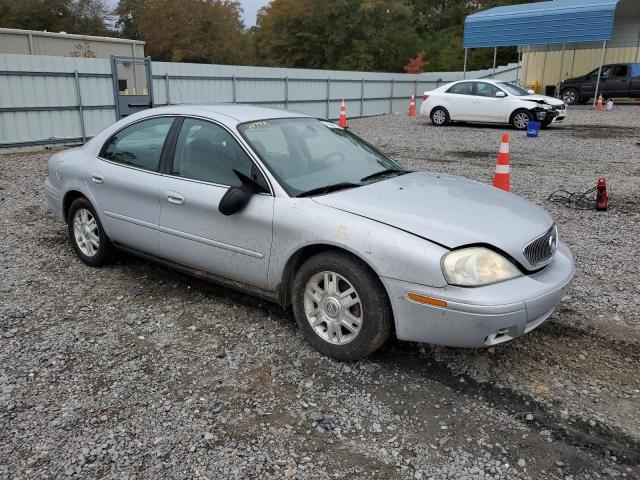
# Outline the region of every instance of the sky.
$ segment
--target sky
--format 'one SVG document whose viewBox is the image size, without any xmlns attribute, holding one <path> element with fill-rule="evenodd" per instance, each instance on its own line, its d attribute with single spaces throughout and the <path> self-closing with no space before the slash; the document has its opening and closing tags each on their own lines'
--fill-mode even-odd
<svg viewBox="0 0 640 480">
<path fill-rule="evenodd" d="M 270 0 L 240 0 L 241 5 L 244 11 L 243 18 L 245 25 L 248 27 L 254 26 L 256 22 L 256 15 L 258 10 L 263 6 L 269 3 Z"/>
</svg>

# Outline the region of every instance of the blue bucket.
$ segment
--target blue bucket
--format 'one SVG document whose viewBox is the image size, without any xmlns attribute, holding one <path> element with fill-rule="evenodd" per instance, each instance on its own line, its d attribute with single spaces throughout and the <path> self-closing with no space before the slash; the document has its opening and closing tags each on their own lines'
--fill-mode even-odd
<svg viewBox="0 0 640 480">
<path fill-rule="evenodd" d="M 539 134 L 541 126 L 541 122 L 534 121 L 530 121 L 527 126 L 527 137 L 531 138 L 535 138 L 539 137 Z"/>
</svg>

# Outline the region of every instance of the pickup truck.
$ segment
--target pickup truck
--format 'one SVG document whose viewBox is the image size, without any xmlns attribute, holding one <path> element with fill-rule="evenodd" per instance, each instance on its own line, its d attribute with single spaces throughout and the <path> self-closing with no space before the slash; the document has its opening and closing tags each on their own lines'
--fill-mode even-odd
<svg viewBox="0 0 640 480">
<path fill-rule="evenodd" d="M 586 103 L 595 96 L 602 92 L 605 99 L 613 97 L 621 97 L 640 98 L 640 63 L 628 63 L 624 64 L 612 64 L 603 66 L 601 76 L 601 80 L 598 93 L 595 92 L 599 69 L 596 69 L 583 76 L 567 79 L 560 83 L 560 95 L 566 104 L 571 105 L 582 103 Z"/>
</svg>

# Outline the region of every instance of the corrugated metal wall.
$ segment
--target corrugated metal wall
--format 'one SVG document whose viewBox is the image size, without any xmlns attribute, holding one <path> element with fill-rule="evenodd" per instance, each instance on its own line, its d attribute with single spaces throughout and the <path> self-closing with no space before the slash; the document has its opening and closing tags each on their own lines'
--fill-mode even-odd
<svg viewBox="0 0 640 480">
<path fill-rule="evenodd" d="M 347 113 L 349 117 L 369 116 L 408 111 L 411 94 L 416 93 L 416 103 L 419 110 L 422 93 L 461 76 L 461 72 L 448 72 L 454 77 L 449 80 L 433 80 L 432 75 L 417 75 L 214 65 L 152 62 L 154 102 L 156 106 L 172 104 L 237 103 L 263 104 L 299 111 L 326 118 L 338 119 L 341 99 L 347 100 Z M 94 135 L 116 120 L 113 83 L 110 60 L 104 59 L 90 59 L 49 56 L 0 54 L 0 147 L 11 147 L 36 144 L 77 143 Z M 515 78 L 515 68 L 505 68 L 498 76 Z M 468 72 L 467 78 L 478 78 L 487 74 L 483 72 Z"/>
<path fill-rule="evenodd" d="M 88 48 L 95 58 L 108 58 L 112 55 L 133 56 L 144 57 L 144 42 L 114 38 L 37 31 L 0 28 L 0 54 L 22 54 L 68 56 L 74 56 Z"/>
</svg>

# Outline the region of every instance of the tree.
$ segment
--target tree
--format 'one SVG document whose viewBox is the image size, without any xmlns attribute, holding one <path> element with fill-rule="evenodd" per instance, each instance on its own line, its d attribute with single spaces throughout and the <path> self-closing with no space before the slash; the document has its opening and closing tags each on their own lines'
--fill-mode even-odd
<svg viewBox="0 0 640 480">
<path fill-rule="evenodd" d="M 107 26 L 110 13 L 104 0 L 0 0 L 0 26 L 4 27 L 55 32 L 63 31 L 70 33 L 93 35 L 103 35 L 111 33 Z"/>
<path fill-rule="evenodd" d="M 220 0 L 121 0 L 116 8 L 117 20 L 116 25 L 120 28 L 123 35 L 132 38 L 144 40 L 146 53 L 157 60 L 205 63 L 247 63 L 248 42 L 244 35 L 244 28 L 240 16 L 241 10 L 238 1 Z"/>
<path fill-rule="evenodd" d="M 274 0 L 259 12 L 257 29 L 255 35 L 257 57 L 265 64 L 291 67 L 353 69 L 368 71 L 401 71 L 405 59 L 419 51 L 422 43 L 412 23 L 413 8 L 406 0 Z"/>
<path fill-rule="evenodd" d="M 423 68 L 426 63 L 425 59 L 425 52 L 421 51 L 414 57 L 410 59 L 408 63 L 404 66 L 404 70 L 406 73 L 415 74 L 423 72 Z"/>
</svg>

